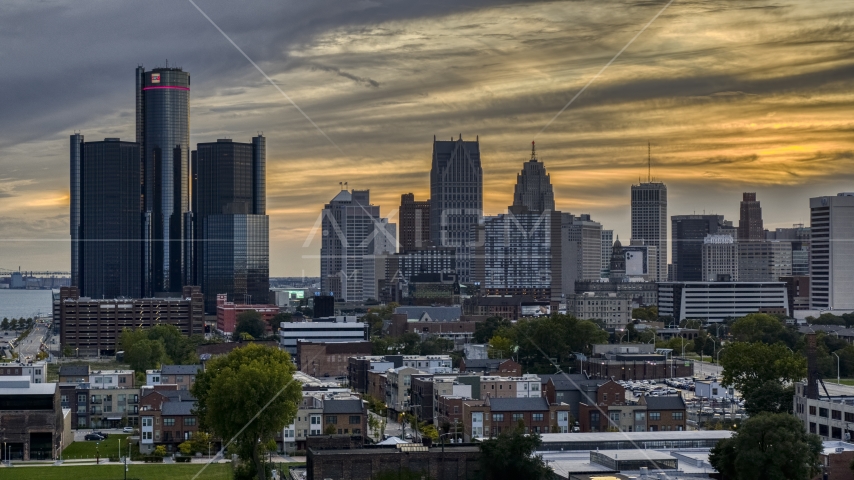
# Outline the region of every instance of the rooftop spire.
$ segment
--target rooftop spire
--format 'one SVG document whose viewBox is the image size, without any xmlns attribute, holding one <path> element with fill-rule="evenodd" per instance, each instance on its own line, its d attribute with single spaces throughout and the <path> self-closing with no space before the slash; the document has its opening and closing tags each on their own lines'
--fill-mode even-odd
<svg viewBox="0 0 854 480">
<path fill-rule="evenodd" d="M 531 157 L 530 161 L 536 161 L 538 160 L 535 147 L 535 141 L 532 141 L 532 150 Z"/>
</svg>

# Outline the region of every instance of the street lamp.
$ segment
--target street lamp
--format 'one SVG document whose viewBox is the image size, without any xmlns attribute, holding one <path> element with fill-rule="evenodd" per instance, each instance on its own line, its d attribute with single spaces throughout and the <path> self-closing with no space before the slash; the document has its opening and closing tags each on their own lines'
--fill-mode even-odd
<svg viewBox="0 0 854 480">
<path fill-rule="evenodd" d="M 837 357 L 837 385 L 840 385 L 840 358 L 838 354 L 834 352 L 830 352 Z"/>
</svg>

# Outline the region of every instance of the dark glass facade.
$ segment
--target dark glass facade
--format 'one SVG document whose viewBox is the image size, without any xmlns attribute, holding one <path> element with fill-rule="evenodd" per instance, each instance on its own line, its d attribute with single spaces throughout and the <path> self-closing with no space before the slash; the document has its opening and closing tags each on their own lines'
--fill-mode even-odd
<svg viewBox="0 0 854 480">
<path fill-rule="evenodd" d="M 81 165 L 82 149 L 84 138 L 82 134 L 74 134 L 70 136 L 70 224 L 71 246 L 71 286 L 79 286 L 80 260 L 79 245 L 81 221 L 80 220 L 80 199 Z"/>
<path fill-rule="evenodd" d="M 675 281 L 702 281 L 702 249 L 706 235 L 718 233 L 719 228 L 723 226 L 723 216 L 717 215 L 679 215 L 671 217 L 672 227 L 672 262 L 675 268 Z"/>
<path fill-rule="evenodd" d="M 265 208 L 265 137 L 258 135 L 249 143 L 234 142 L 228 139 L 221 139 L 216 142 L 200 143 L 192 154 L 193 171 L 192 175 L 194 246 L 192 255 L 195 259 L 194 282 L 202 286 L 207 312 L 215 313 L 217 294 L 227 294 L 229 300 L 239 303 L 246 301 L 251 297 L 253 301 L 266 303 L 269 286 L 267 253 L 268 231 Z M 233 281 L 226 277 L 234 275 Z M 226 217 L 234 217 L 230 222 Z"/>
<path fill-rule="evenodd" d="M 144 182 L 143 190 L 145 215 L 143 229 L 144 241 L 143 262 L 146 295 L 152 295 L 156 292 L 180 292 L 185 277 L 185 213 L 189 211 L 189 115 L 190 75 L 179 68 L 157 68 L 146 72 L 143 67 L 138 67 L 136 72 L 137 94 L 136 102 L 137 114 L 137 141 L 141 146 L 141 164 Z"/>
<path fill-rule="evenodd" d="M 267 215 L 241 214 L 209 215 L 205 218 L 203 236 L 204 242 L 201 273 L 207 311 L 216 311 L 216 293 L 227 293 L 229 300 L 238 303 L 267 303 L 269 294 L 269 221 Z"/>
<path fill-rule="evenodd" d="M 106 139 L 102 142 L 89 142 L 81 144 L 79 159 L 79 216 L 78 283 L 81 295 L 94 298 L 140 297 L 142 293 L 141 254 L 140 242 L 141 234 L 141 189 L 139 161 L 140 149 L 138 144 L 131 142 L 122 142 L 117 139 Z M 72 149 L 72 163 L 76 160 Z M 74 177 L 72 177 L 72 191 L 74 188 Z"/>
</svg>

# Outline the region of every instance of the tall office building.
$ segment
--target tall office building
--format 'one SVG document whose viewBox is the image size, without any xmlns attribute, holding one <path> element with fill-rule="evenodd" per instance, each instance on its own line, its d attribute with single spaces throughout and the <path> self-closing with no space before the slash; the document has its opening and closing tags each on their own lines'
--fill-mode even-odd
<svg viewBox="0 0 854 480">
<path fill-rule="evenodd" d="M 763 240 L 757 241 L 744 240 L 738 242 L 738 252 L 739 258 L 738 263 L 739 273 L 738 280 L 746 282 L 773 282 L 780 281 L 780 277 L 792 276 L 793 252 L 789 242 Z"/>
<path fill-rule="evenodd" d="M 480 223 L 483 213 L 483 174 L 478 140 L 473 141 L 463 141 L 460 134 L 459 139 L 447 141 L 434 140 L 430 184 L 431 189 L 430 214 L 431 242 L 436 246 L 457 248 L 456 260 L 459 280 L 461 283 L 470 281 L 471 262 L 469 252 L 474 227 Z"/>
<path fill-rule="evenodd" d="M 599 280 L 601 273 L 601 251 L 602 227 L 600 223 L 592 221 L 589 214 L 583 214 L 579 216 L 574 216 L 570 213 L 561 213 L 561 219 L 562 261 L 563 265 L 562 274 L 562 283 L 564 294 L 575 294 L 575 282 L 580 281 Z"/>
<path fill-rule="evenodd" d="M 408 252 L 430 246 L 430 201 L 416 201 L 413 193 L 401 194 L 401 203 L 399 212 L 400 224 L 400 247 L 401 253 Z"/>
<path fill-rule="evenodd" d="M 610 278 L 610 265 L 614 239 L 614 230 L 605 230 L 603 229 L 601 233 L 602 263 L 602 268 L 600 274 L 600 278 Z"/>
<path fill-rule="evenodd" d="M 80 229 L 81 225 L 80 220 L 80 187 L 81 175 L 82 147 L 84 140 L 84 135 L 76 133 L 70 136 L 70 222 L 71 250 L 70 254 L 71 260 L 71 277 L 70 282 L 71 286 L 79 287 L 80 269 Z"/>
<path fill-rule="evenodd" d="M 522 171 L 518 174 L 514 192 L 513 205 L 519 211 L 520 207 L 534 213 L 551 212 L 555 211 L 555 204 L 553 188 L 550 182 L 550 177 L 546 172 L 544 164 L 538 160 L 534 142 L 532 142 L 532 151 L 530 160 L 524 163 Z"/>
<path fill-rule="evenodd" d="M 321 269 L 321 290 L 325 294 L 334 296 L 337 301 L 360 302 L 366 300 L 364 289 L 364 263 L 366 258 L 371 258 L 376 253 L 382 253 L 383 248 L 396 243 L 392 233 L 397 225 L 381 221 L 379 206 L 370 205 L 370 190 L 342 190 L 324 207 L 322 222 Z"/>
<path fill-rule="evenodd" d="M 797 276 L 804 276 L 809 275 L 810 241 L 810 228 L 806 227 L 802 224 L 794 224 L 792 228 L 777 228 L 773 231 L 765 230 L 765 236 L 766 240 L 775 240 L 790 243 L 792 252 L 792 275 Z"/>
<path fill-rule="evenodd" d="M 139 297 L 142 293 L 141 261 L 139 244 L 141 211 L 140 205 L 141 191 L 138 144 L 131 142 L 122 142 L 116 138 L 108 138 L 100 142 L 83 142 L 83 135 L 76 134 L 71 136 L 71 193 L 72 261 L 73 281 L 82 295 L 93 298 Z"/>
<path fill-rule="evenodd" d="M 740 215 L 738 229 L 738 242 L 760 241 L 765 239 L 760 202 L 756 200 L 756 193 L 743 193 L 743 199 L 740 204 Z"/>
<path fill-rule="evenodd" d="M 189 116 L 190 74 L 179 68 L 156 68 L 148 72 L 140 65 L 136 70 L 136 140 L 141 148 L 141 162 L 144 178 L 143 262 L 144 292 L 146 296 L 161 292 L 181 292 L 182 284 L 187 280 L 185 242 L 186 238 L 185 223 L 189 209 L 189 163 L 190 159 Z"/>
<path fill-rule="evenodd" d="M 718 234 L 720 229 L 724 227 L 725 223 L 722 215 L 675 215 L 671 217 L 672 253 L 672 263 L 676 281 L 702 281 L 702 249 L 706 236 L 712 234 Z"/>
<path fill-rule="evenodd" d="M 644 245 L 656 247 L 657 263 L 658 281 L 666 281 L 668 268 L 667 263 L 667 254 L 668 250 L 667 239 L 667 186 L 663 183 L 649 182 L 631 186 L 631 239 L 635 241 L 642 241 Z"/>
<path fill-rule="evenodd" d="M 208 313 L 216 313 L 217 294 L 227 294 L 227 301 L 238 303 L 266 303 L 269 290 L 269 221 L 266 215 L 265 185 L 266 179 L 265 138 L 260 135 L 253 138 L 251 143 L 238 143 L 226 138 L 208 143 L 200 143 L 192 154 L 192 192 L 193 216 L 190 224 L 193 228 L 192 256 L 195 264 L 190 281 L 201 286 L 205 297 L 205 308 Z"/>
<path fill-rule="evenodd" d="M 706 235 L 702 248 L 702 281 L 707 282 L 711 282 L 722 281 L 731 282 L 739 281 L 739 254 L 738 247 L 731 235 Z"/>
<path fill-rule="evenodd" d="M 836 196 L 810 198 L 811 221 L 810 258 L 810 310 L 836 310 L 849 312 L 854 310 L 854 238 L 854 193 L 841 193 Z"/>
</svg>

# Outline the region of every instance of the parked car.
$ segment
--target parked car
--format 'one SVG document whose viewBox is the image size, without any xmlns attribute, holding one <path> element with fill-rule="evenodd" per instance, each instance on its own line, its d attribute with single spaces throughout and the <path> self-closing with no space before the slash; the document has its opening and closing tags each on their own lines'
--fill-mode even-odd
<svg viewBox="0 0 854 480">
<path fill-rule="evenodd" d="M 108 434 L 98 431 L 93 431 L 92 434 L 98 435 L 102 437 L 103 439 L 107 439 L 108 438 Z"/>
<path fill-rule="evenodd" d="M 85 435 L 85 440 L 88 441 L 98 441 L 105 440 L 103 439 L 105 438 L 100 435 L 94 433 L 90 433 L 90 434 Z"/>
<path fill-rule="evenodd" d="M 127 426 L 122 429 L 123 433 L 132 433 L 134 432 L 134 428 L 130 426 Z"/>
</svg>

